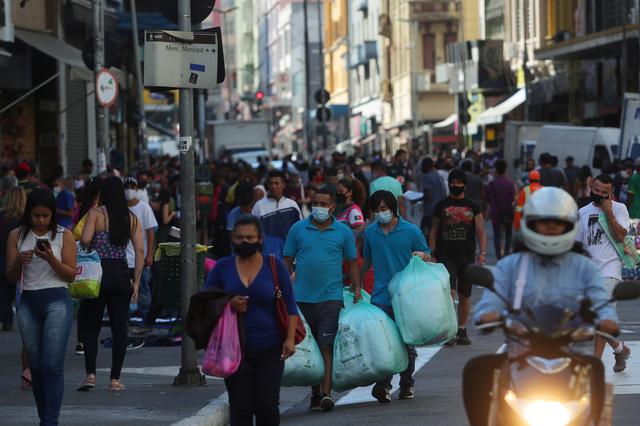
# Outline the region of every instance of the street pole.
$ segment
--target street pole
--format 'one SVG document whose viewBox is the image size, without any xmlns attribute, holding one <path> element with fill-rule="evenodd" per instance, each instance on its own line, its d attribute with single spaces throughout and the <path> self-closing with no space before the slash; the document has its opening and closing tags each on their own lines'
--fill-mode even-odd
<svg viewBox="0 0 640 426">
<path fill-rule="evenodd" d="M 106 155 L 105 150 L 108 144 L 108 118 L 106 108 L 101 106 L 98 100 L 98 89 L 96 86 L 94 90 L 96 98 L 95 106 L 96 110 L 96 118 L 97 166 L 97 173 L 100 174 L 106 172 Z M 104 19 L 103 0 L 93 0 L 94 38 L 94 86 L 97 82 L 97 76 L 104 66 Z"/>
<path fill-rule="evenodd" d="M 194 119 L 193 98 L 193 90 L 181 88 L 180 93 L 180 138 L 188 138 L 188 150 L 180 153 L 180 219 L 181 241 L 180 264 L 181 302 L 182 334 L 181 363 L 180 371 L 174 382 L 174 386 L 187 386 L 206 385 L 206 380 L 198 368 L 194 341 L 186 334 L 187 322 L 187 314 L 191 297 L 196 289 L 196 272 L 197 268 L 195 248 L 196 234 L 194 157 L 194 148 L 192 143 Z M 191 13 L 189 0 L 179 0 L 179 31 L 191 32 Z"/>
<path fill-rule="evenodd" d="M 319 57 L 322 58 L 322 63 L 324 67 L 323 43 L 322 30 L 323 27 L 322 22 L 322 12 L 321 7 L 323 3 L 320 1 L 316 1 L 317 10 L 318 30 L 318 35 Z M 327 129 L 328 131 L 327 123 L 323 121 L 321 123 L 316 117 L 316 120 L 320 125 L 322 129 L 322 138 L 323 150 L 327 151 L 328 147 Z M 324 68 L 320 73 L 320 89 L 324 91 L 325 87 L 325 79 Z"/>
<path fill-rule="evenodd" d="M 524 22 L 523 21 L 524 38 L 524 51 L 523 66 L 524 76 L 525 92 L 524 115 L 524 121 L 528 123 L 530 119 L 529 104 L 529 92 L 528 69 L 528 27 L 528 0 L 524 0 L 524 5 L 523 16 Z"/>
<path fill-rule="evenodd" d="M 136 78 L 136 86 L 140 119 L 138 127 L 138 141 L 140 145 L 139 150 L 139 160 L 144 164 L 145 170 L 149 170 L 148 142 L 146 138 L 146 126 L 147 126 L 145 109 L 144 104 L 144 97 L 143 80 L 141 68 L 140 51 L 138 33 L 137 17 L 136 4 L 136 0 L 130 0 L 131 15 L 132 23 L 132 33 Z"/>
<path fill-rule="evenodd" d="M 304 139 L 306 148 L 310 156 L 313 154 L 314 150 L 312 146 L 312 139 L 310 133 L 309 117 L 310 109 L 310 79 L 309 44 L 308 21 L 308 7 L 307 0 L 303 0 L 304 32 L 305 71 L 304 73 L 305 77 L 305 95 L 303 123 L 304 129 Z"/>
</svg>

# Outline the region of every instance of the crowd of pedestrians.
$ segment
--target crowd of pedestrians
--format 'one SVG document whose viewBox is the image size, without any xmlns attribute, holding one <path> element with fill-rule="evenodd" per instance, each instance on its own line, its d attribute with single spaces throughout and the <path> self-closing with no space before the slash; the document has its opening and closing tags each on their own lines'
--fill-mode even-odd
<svg viewBox="0 0 640 426">
<path fill-rule="evenodd" d="M 586 166 L 578 167 L 569 156 L 564 169 L 558 168 L 558 159 L 547 152 L 514 171 L 497 154 L 481 155 L 470 151 L 458 156 L 423 157 L 417 161 L 399 149 L 388 163 L 379 156 L 364 160 L 335 152 L 329 160 L 310 163 L 289 156 L 282 161 L 261 160 L 255 168 L 243 162 L 210 162 L 199 167 L 197 226 L 201 243 L 213 245 L 217 262 L 204 287 L 216 287 L 232 294 L 231 309 L 244 315 L 245 361 L 239 372 L 226 379 L 233 425 L 248 425 L 254 415 L 262 425 L 279 424 L 278 397 L 284 361 L 294 352 L 293 335 L 299 307 L 322 353 L 325 374 L 321 383 L 311 388 L 310 411 L 331 411 L 335 403 L 331 395 L 333 347 L 343 302 L 343 286 L 350 285 L 356 303 L 366 289 L 372 303 L 394 319 L 388 287 L 393 276 L 405 268 L 413 256 L 443 264 L 449 273 L 452 299 L 457 299 L 458 332 L 447 346 L 472 344 L 466 329 L 471 312 L 472 283 L 466 281 L 464 272 L 469 265 L 487 263 L 486 219 L 491 223 L 495 254 L 498 261 L 522 247 L 521 234 L 529 230 L 522 220 L 526 204 L 544 186 L 563 188 L 580 206 L 580 229 L 574 237 L 582 242 L 605 275 L 609 292 L 620 279 L 621 266 L 614 245 L 625 239 L 631 217 L 640 216 L 640 163 L 620 163 L 617 170 L 594 177 Z M 62 169 L 45 185 L 27 162 L 3 170 L 0 192 L 2 208 L 0 223 L 1 258 L 0 313 L 4 331 L 13 329 L 15 302 L 24 348 L 22 379 L 33 389 L 42 422 L 56 424 L 62 399 L 64 352 L 72 321 L 71 301 L 65 288 L 75 277 L 76 250 L 96 250 L 100 258 L 103 274 L 99 297 L 79 303 L 77 352 L 85 356 L 86 376 L 77 390 L 88 391 L 96 386 L 96 355 L 105 307 L 113 336 L 110 390 L 124 391 L 120 376 L 126 353 L 130 313 L 154 322 L 153 289 L 158 281 L 151 272 L 157 244 L 169 241 L 171 228 L 180 224 L 179 162 L 165 157 L 127 178 L 114 168 L 96 178 L 90 160 L 73 179 L 65 179 Z M 413 399 L 416 349 L 408 345 L 409 366 L 400 376 L 400 399 Z M 286 338 L 278 329 L 274 287 L 279 289 L 293 321 Z M 371 394 L 383 404 L 391 401 L 391 377 L 376 383 Z M 616 372 L 623 368 L 630 349 L 620 341 L 609 341 L 616 355 Z M 56 344 L 43 345 L 43 339 L 56 337 Z M 605 341 L 599 342 L 595 354 L 601 356 Z"/>
</svg>

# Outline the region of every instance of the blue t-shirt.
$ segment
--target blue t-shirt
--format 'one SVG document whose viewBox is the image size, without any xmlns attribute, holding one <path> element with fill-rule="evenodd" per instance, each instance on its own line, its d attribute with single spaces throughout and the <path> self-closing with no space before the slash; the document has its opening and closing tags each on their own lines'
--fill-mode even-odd
<svg viewBox="0 0 640 426">
<path fill-rule="evenodd" d="M 73 209 L 75 205 L 74 197 L 72 193 L 66 189 L 64 189 L 56 196 L 56 207 L 61 210 L 68 211 Z M 73 219 L 68 217 L 64 217 L 58 214 L 57 220 L 59 225 L 64 227 L 68 229 L 71 229 L 73 225 Z"/>
<path fill-rule="evenodd" d="M 309 218 L 297 223 L 291 227 L 284 248 L 284 256 L 295 258 L 296 262 L 296 270 L 295 293 L 297 302 L 316 303 L 327 301 L 342 300 L 343 277 L 342 272 L 342 263 L 344 259 L 353 260 L 357 257 L 354 234 L 349 227 L 332 217 L 332 223 L 325 231 L 320 231 Z"/>
<path fill-rule="evenodd" d="M 227 217 L 227 225 L 226 227 L 227 231 L 232 231 L 235 225 L 236 220 L 242 215 L 241 207 L 237 206 L 231 210 Z"/>
<path fill-rule="evenodd" d="M 204 288 L 218 287 L 233 295 L 248 296 L 248 307 L 244 317 L 245 339 L 246 352 L 260 352 L 282 344 L 282 339 L 277 320 L 275 290 L 273 276 L 268 257 L 264 257 L 263 265 L 254 280 L 248 288 L 241 282 L 236 265 L 236 255 L 220 259 L 214 268 L 209 274 Z M 276 259 L 280 288 L 289 313 L 294 314 L 298 313 L 288 272 L 286 267 L 281 260 Z"/>
<path fill-rule="evenodd" d="M 363 256 L 372 263 L 375 274 L 374 288 L 371 301 L 386 306 L 391 306 L 388 288 L 388 284 L 396 273 L 404 269 L 410 261 L 412 253 L 416 251 L 430 252 L 422 231 L 416 226 L 400 218 L 398 224 L 386 236 L 377 222 L 368 226 L 365 231 L 364 235 Z"/>
</svg>

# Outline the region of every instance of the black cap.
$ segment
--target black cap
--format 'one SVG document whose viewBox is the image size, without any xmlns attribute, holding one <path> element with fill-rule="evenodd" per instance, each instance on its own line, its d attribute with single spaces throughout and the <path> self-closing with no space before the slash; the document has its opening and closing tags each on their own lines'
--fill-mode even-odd
<svg viewBox="0 0 640 426">
<path fill-rule="evenodd" d="M 452 170 L 451 170 L 449 174 L 448 179 L 449 184 L 451 184 L 453 180 L 457 180 L 462 182 L 466 187 L 467 183 L 467 179 L 466 174 L 463 170 L 457 168 Z"/>
<path fill-rule="evenodd" d="M 565 160 L 565 161 L 569 161 L 573 162 L 574 160 L 573 156 L 567 156 Z"/>
</svg>

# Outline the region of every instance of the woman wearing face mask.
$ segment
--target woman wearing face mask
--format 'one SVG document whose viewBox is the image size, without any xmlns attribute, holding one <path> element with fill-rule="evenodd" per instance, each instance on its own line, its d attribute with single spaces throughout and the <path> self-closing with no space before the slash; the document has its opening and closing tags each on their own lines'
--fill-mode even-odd
<svg viewBox="0 0 640 426">
<path fill-rule="evenodd" d="M 241 426 L 253 424 L 254 416 L 258 425 L 279 425 L 279 397 L 281 378 L 284 368 L 284 361 L 296 351 L 294 341 L 296 324 L 298 319 L 296 315 L 290 315 L 290 325 L 286 338 L 283 340 L 278 324 L 276 309 L 274 273 L 277 274 L 281 291 L 289 312 L 298 313 L 288 272 L 283 262 L 276 258 L 276 271 L 272 271 L 269 260 L 262 255 L 263 236 L 260 220 L 252 215 L 244 215 L 237 218 L 232 234 L 232 242 L 235 255 L 220 259 L 208 276 L 205 288 L 218 287 L 235 296 L 230 301 L 233 310 L 244 316 L 245 351 L 242 364 L 237 372 L 225 380 L 229 397 L 231 426 Z"/>
<path fill-rule="evenodd" d="M 369 208 L 374 214 L 375 221 L 366 228 L 364 235 L 363 250 L 364 260 L 361 271 L 362 275 L 366 274 L 373 265 L 375 272 L 375 281 L 371 299 L 371 303 L 377 306 L 393 319 L 394 317 L 388 289 L 388 285 L 395 274 L 407 266 L 412 256 L 417 255 L 425 261 L 430 261 L 431 252 L 420 228 L 406 221 L 399 216 L 397 198 L 389 191 L 381 190 L 372 194 L 369 200 Z M 417 354 L 414 347 L 408 345 L 409 364 L 406 370 L 401 373 L 399 399 L 412 399 L 414 395 L 414 382 L 413 375 Z M 372 391 L 372 396 L 382 403 L 390 402 L 391 378 L 376 383 Z"/>
<path fill-rule="evenodd" d="M 364 228 L 365 223 L 363 213 L 361 207 L 353 200 L 360 199 L 358 189 L 352 180 L 343 179 L 338 182 L 337 188 L 336 199 L 338 205 L 339 211 L 336 215 L 337 220 L 347 224 L 356 233 L 360 233 Z"/>
</svg>

